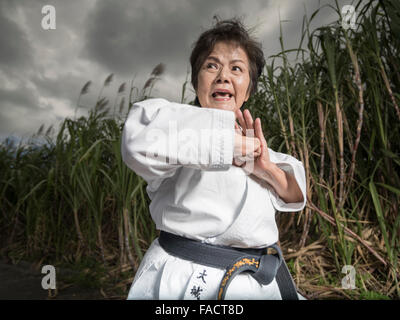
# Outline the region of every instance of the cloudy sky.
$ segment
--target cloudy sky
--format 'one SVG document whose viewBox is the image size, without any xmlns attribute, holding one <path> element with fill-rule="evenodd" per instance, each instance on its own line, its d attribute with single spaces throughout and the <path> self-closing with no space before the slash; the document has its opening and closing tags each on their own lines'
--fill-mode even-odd
<svg viewBox="0 0 400 320">
<path fill-rule="evenodd" d="M 87 108 L 79 109 L 78 115 L 85 114 L 94 105 L 106 77 L 113 72 L 115 78 L 101 94 L 114 103 L 120 83 L 127 82 L 128 90 L 131 83 L 141 89 L 155 66 L 159 63 L 165 63 L 166 70 L 153 89 L 152 96 L 180 101 L 182 86 L 190 69 L 189 58 L 192 44 L 202 32 L 212 25 L 214 14 L 224 19 L 239 15 L 248 27 L 256 27 L 255 34 L 262 45 L 266 57 L 279 52 L 279 19 L 284 20 L 283 31 L 286 48 L 295 48 L 299 42 L 303 16 L 307 12 L 308 16 L 318 8 L 328 4 L 335 6 L 335 1 L 303 0 L 201 0 L 170 0 L 166 1 L 144 0 L 17 0 L 0 0 L 0 140 L 7 136 L 27 137 L 36 132 L 43 123 L 47 129 L 51 124 L 57 128 L 60 121 L 66 117 L 73 117 L 79 94 L 86 81 L 92 81 L 88 94 L 82 96 L 80 103 Z M 46 30 L 42 29 L 42 8 L 46 5 L 53 5 L 56 11 L 56 30 Z M 324 7 L 311 26 L 319 26 L 336 21 L 337 17 L 332 9 Z M 186 92 L 189 98 L 193 97 L 191 85 Z M 339 4 L 351 4 L 351 0 L 342 0 Z"/>
</svg>

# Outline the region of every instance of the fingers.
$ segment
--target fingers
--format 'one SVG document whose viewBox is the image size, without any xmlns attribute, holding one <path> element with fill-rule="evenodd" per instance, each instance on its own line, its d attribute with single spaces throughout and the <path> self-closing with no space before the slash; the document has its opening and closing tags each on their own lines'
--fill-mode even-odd
<svg viewBox="0 0 400 320">
<path fill-rule="evenodd" d="M 260 155 L 261 154 L 264 152 L 265 146 L 264 142 L 265 140 L 263 136 L 260 119 L 258 118 L 257 117 L 254 123 L 255 138 L 256 137 L 259 139 L 260 143 L 260 149 L 256 151 L 260 151 Z"/>
<path fill-rule="evenodd" d="M 243 156 L 247 158 L 247 160 L 251 160 L 257 157 L 261 154 L 261 141 L 256 137 L 251 137 L 243 136 L 242 152 L 242 156 Z"/>
<path fill-rule="evenodd" d="M 243 130 L 238 124 L 235 120 L 235 130 L 238 134 L 243 135 L 244 135 Z"/>
<path fill-rule="evenodd" d="M 250 112 L 247 108 L 243 113 L 246 124 L 246 129 L 250 130 L 254 130 L 254 122 Z M 254 131 L 250 131 L 250 135 L 251 133 L 253 137 L 254 135 Z"/>
<path fill-rule="evenodd" d="M 244 166 L 246 162 L 244 161 L 239 160 L 241 159 L 236 158 L 235 160 L 234 158 L 232 164 L 235 166 L 239 167 L 243 167 Z"/>
<path fill-rule="evenodd" d="M 262 131 L 260 118 L 257 118 L 254 125 L 254 132 L 257 138 L 260 139 L 260 142 L 265 142 L 263 141 L 264 135 Z"/>
<path fill-rule="evenodd" d="M 238 166 L 244 162 L 249 161 L 253 161 L 263 153 L 264 148 L 263 148 L 266 143 L 262 131 L 260 119 L 258 118 L 254 121 L 249 110 L 247 109 L 242 113 L 240 109 L 235 111 L 236 117 L 239 123 L 239 124 L 235 122 L 235 130 L 243 135 L 242 140 L 242 146 L 240 156 L 236 156 L 236 160 L 234 164 Z"/>
<path fill-rule="evenodd" d="M 254 163 L 258 157 L 262 156 L 262 161 L 269 161 L 269 155 L 268 151 L 267 142 L 263 134 L 261 122 L 260 118 L 253 119 L 249 110 L 245 109 L 243 113 L 239 110 L 236 111 L 236 116 L 245 136 L 242 136 L 242 151 L 240 156 L 236 156 L 232 164 L 239 167 L 246 168 L 247 164 Z M 238 131 L 240 127 L 235 121 L 235 129 Z"/>
<path fill-rule="evenodd" d="M 236 111 L 236 115 L 238 120 L 244 131 L 245 135 L 254 137 L 255 134 L 254 129 L 254 122 L 250 112 L 248 109 L 245 109 L 243 113 L 242 113 L 240 109 Z"/>
<path fill-rule="evenodd" d="M 261 156 L 265 161 L 269 162 L 269 154 L 267 142 L 265 138 L 262 130 L 261 121 L 258 117 L 255 122 L 255 131 L 256 137 L 260 140 L 261 146 Z"/>
<path fill-rule="evenodd" d="M 255 137 L 251 137 L 241 136 L 242 142 L 242 146 L 240 155 L 238 154 L 234 155 L 233 163 L 232 164 L 238 167 L 244 167 L 247 163 L 254 162 L 256 158 L 258 158 L 262 153 L 262 144 L 259 139 L 260 138 Z"/>
<path fill-rule="evenodd" d="M 255 121 L 254 129 L 255 131 L 255 135 L 260 141 L 262 145 L 266 147 L 267 143 L 262 130 L 261 121 L 258 117 Z"/>
<path fill-rule="evenodd" d="M 246 123 L 242 113 L 240 109 L 239 108 L 236 112 L 236 116 L 239 122 L 240 126 L 241 126 L 244 133 L 244 135 L 246 130 L 247 126 L 246 128 Z"/>
</svg>

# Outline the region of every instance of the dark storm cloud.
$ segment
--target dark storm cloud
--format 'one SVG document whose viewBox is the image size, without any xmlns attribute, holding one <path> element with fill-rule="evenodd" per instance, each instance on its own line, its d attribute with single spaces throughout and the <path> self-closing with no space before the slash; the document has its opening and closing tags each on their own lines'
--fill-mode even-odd
<svg viewBox="0 0 400 320">
<path fill-rule="evenodd" d="M 0 67 L 9 71 L 16 72 L 31 64 L 33 60 L 31 46 L 25 33 L 17 23 L 13 21 L 7 16 L 8 10 L 6 10 L 7 6 L 10 2 L 8 1 L 0 3 L 0 42 L 1 46 L 0 55 Z"/>
<path fill-rule="evenodd" d="M 70 34 L 76 34 L 76 28 L 80 28 L 77 22 L 80 16 L 77 12 L 77 8 L 83 8 L 78 1 L 63 2 L 56 0 L 26 0 L 22 1 L 0 0 L 0 80 L 2 84 L 0 91 L 0 136 L 3 137 L 10 133 L 27 134 L 37 130 L 42 123 L 51 123 L 56 119 L 61 119 L 60 114 L 66 115 L 66 108 L 75 103 L 81 87 L 86 80 L 75 73 L 71 74 L 64 64 L 71 59 L 71 51 L 75 48 L 70 40 Z M 57 11 L 57 31 L 46 31 L 41 28 L 41 21 L 43 15 L 41 11 L 42 7 L 49 4 L 54 5 Z"/>
<path fill-rule="evenodd" d="M 189 65 L 189 58 L 192 46 L 202 31 L 211 26 L 215 13 L 223 19 L 238 16 L 242 18 L 248 27 L 256 26 L 255 33 L 256 37 L 267 25 L 274 25 L 273 33 L 264 34 L 264 38 L 259 39 L 263 44 L 264 51 L 267 56 L 280 52 L 279 35 L 279 26 L 276 22 L 279 15 L 279 10 L 283 11 L 281 19 L 286 20 L 290 14 L 290 21 L 283 22 L 284 40 L 285 44 L 292 48 L 297 46 L 301 37 L 301 26 L 304 13 L 309 14 L 316 10 L 323 1 L 306 1 L 306 7 L 303 1 L 282 2 L 282 9 L 274 2 L 262 0 L 247 1 L 245 6 L 243 1 L 238 0 L 210 1 L 162 1 L 144 0 L 138 1 L 120 0 L 118 1 L 99 1 L 87 18 L 83 56 L 96 62 L 110 72 L 114 72 L 123 76 L 129 76 L 136 73 L 142 75 L 149 74 L 155 65 L 161 62 L 166 64 L 167 72 L 175 76 L 183 77 Z M 272 21 L 260 14 L 261 11 L 266 14 L 270 13 L 276 20 Z M 316 21 L 323 23 L 328 19 L 324 16 L 317 16 Z"/>
<path fill-rule="evenodd" d="M 215 4 L 208 4 L 204 1 L 194 1 L 190 4 L 186 1 L 147 1 L 110 1 L 98 2 L 96 7 L 88 18 L 86 38 L 86 56 L 96 61 L 107 68 L 111 72 L 115 72 L 125 75 L 144 72 L 150 72 L 152 67 L 161 62 L 166 63 L 168 72 L 184 74 L 189 64 L 189 57 L 191 46 L 199 34 L 201 28 L 210 24 L 214 14 L 220 14 L 223 19 L 224 13 L 234 12 L 240 1 L 220 1 Z"/>
<path fill-rule="evenodd" d="M 83 79 L 79 77 L 73 76 L 69 74 L 60 74 L 57 79 L 53 79 L 34 75 L 30 78 L 35 84 L 38 90 L 42 95 L 52 97 L 56 97 L 60 99 L 76 100 L 79 94 L 80 90 L 84 83 Z"/>
<path fill-rule="evenodd" d="M 298 49 L 300 46 L 307 51 L 308 38 L 306 34 L 301 44 L 303 31 L 302 27 L 307 28 L 305 17 L 309 22 L 309 30 L 312 31 L 319 27 L 339 22 L 337 13 L 333 10 L 332 6 L 336 8 L 336 4 L 330 0 L 318 1 L 308 0 L 310 1 L 290 1 L 288 7 L 281 11 L 280 15 L 282 32 L 282 37 L 283 45 L 285 50 Z M 263 44 L 264 53 L 267 58 L 273 55 L 276 55 L 283 50 L 280 43 L 279 8 L 275 7 L 271 9 L 276 20 L 273 22 L 274 28 L 269 32 L 262 35 L 261 40 Z M 286 54 L 292 62 L 296 59 L 297 52 L 291 52 Z M 350 0 L 338 0 L 339 9 L 345 4 L 349 4 Z M 280 58 L 274 58 L 276 64 L 281 62 Z M 318 12 L 310 22 L 310 18 L 317 10 Z M 272 61 L 267 59 L 268 64 Z"/>
<path fill-rule="evenodd" d="M 9 133 L 26 133 L 31 131 L 32 127 L 28 128 L 30 120 L 37 120 L 37 116 L 43 112 L 44 115 L 53 109 L 49 106 L 44 106 L 39 103 L 39 95 L 31 88 L 24 86 L 13 89 L 6 89 L 0 88 L 0 127 L 1 129 L 0 134 Z M 23 129 L 19 128 L 22 124 Z M 27 129 L 29 130 L 22 130 Z"/>
<path fill-rule="evenodd" d="M 113 83 L 101 93 L 113 102 L 118 86 L 135 78 L 135 86 L 143 85 L 154 67 L 161 62 L 166 65 L 166 71 L 151 93 L 178 102 L 186 73 L 190 69 L 189 58 L 192 44 L 202 32 L 211 26 L 215 13 L 223 19 L 240 16 L 248 27 L 256 27 L 255 34 L 262 43 L 265 56 L 280 52 L 278 15 L 280 10 L 282 19 L 291 21 L 283 23 L 283 36 L 286 50 L 298 46 L 304 9 L 303 1 L 251 0 L 194 1 L 180 0 L 159 1 L 151 0 L 88 0 L 84 1 L 40 0 L 0 0 L 0 83 L 0 133 L 36 131 L 43 122 L 51 123 L 73 115 L 80 90 L 89 79 L 93 82 L 88 94 L 84 95 L 80 103 L 88 108 L 94 104 L 105 78 L 112 72 L 115 76 Z M 52 4 L 57 12 L 57 30 L 47 32 L 41 28 L 42 5 Z M 332 10 L 325 10 L 315 18 L 314 24 L 322 25 L 331 22 Z M 319 0 L 305 0 L 309 16 L 319 5 Z M 340 0 L 339 4 L 348 3 L 344 0 Z M 320 5 L 332 2 L 325 0 Z"/>
<path fill-rule="evenodd" d="M 21 106 L 38 105 L 39 101 L 38 100 L 38 96 L 28 88 L 24 88 L 10 89 L 6 89 L 0 88 L 1 105 L 14 105 Z"/>
</svg>

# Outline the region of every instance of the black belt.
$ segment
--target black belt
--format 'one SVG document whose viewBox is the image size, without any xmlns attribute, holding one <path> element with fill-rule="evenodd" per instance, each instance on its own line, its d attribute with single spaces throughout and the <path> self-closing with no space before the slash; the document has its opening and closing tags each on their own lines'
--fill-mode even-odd
<svg viewBox="0 0 400 320">
<path fill-rule="evenodd" d="M 299 300 L 297 290 L 284 259 L 280 248 L 277 244 L 261 249 L 245 249 L 213 245 L 182 237 L 163 231 L 161 231 L 158 241 L 163 249 L 171 255 L 200 264 L 212 267 L 221 268 L 225 269 L 226 271 L 221 281 L 218 293 L 218 300 L 223 300 L 228 286 L 234 277 L 238 274 L 245 271 L 251 272 L 252 277 L 256 279 L 261 285 L 268 285 L 275 277 L 279 287 L 282 299 L 285 300 Z M 273 250 L 277 251 L 274 253 L 270 252 Z"/>
</svg>

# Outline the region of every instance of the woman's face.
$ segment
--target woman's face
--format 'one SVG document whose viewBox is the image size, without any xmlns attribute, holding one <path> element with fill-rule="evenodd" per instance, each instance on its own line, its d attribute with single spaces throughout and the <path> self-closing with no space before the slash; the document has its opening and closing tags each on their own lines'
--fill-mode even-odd
<svg viewBox="0 0 400 320">
<path fill-rule="evenodd" d="M 239 46 L 230 42 L 217 42 L 209 55 L 204 62 L 198 74 L 197 95 L 201 106 L 205 108 L 214 108 L 235 111 L 241 107 L 244 102 L 248 100 L 249 96 L 248 90 L 250 82 L 249 62 L 246 52 Z"/>
</svg>

